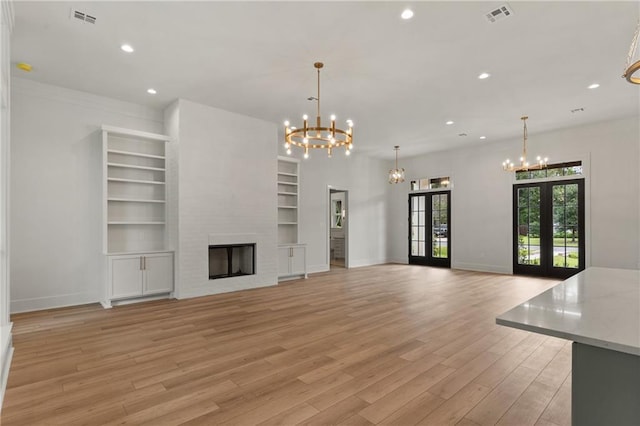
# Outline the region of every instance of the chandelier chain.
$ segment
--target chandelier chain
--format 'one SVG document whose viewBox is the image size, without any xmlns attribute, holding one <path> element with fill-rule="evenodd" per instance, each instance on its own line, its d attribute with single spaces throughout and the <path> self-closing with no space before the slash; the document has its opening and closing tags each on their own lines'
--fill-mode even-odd
<svg viewBox="0 0 640 426">
<path fill-rule="evenodd" d="M 320 68 L 317 68 L 317 93 L 318 95 L 316 101 L 317 99 L 317 117 L 320 117 Z"/>
<path fill-rule="evenodd" d="M 528 130 L 527 129 L 526 120 L 529 118 L 525 116 L 522 119 L 524 124 L 523 129 L 523 161 L 526 161 L 527 151 Z"/>
</svg>

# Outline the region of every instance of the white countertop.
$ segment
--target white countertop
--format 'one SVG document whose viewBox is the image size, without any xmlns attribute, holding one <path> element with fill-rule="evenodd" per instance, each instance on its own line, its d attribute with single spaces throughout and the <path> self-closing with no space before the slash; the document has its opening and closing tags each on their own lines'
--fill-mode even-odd
<svg viewBox="0 0 640 426">
<path fill-rule="evenodd" d="M 581 272 L 563 282 L 497 317 L 495 323 L 503 325 L 566 339 L 581 343 L 640 356 L 640 271 L 593 267 Z"/>
</svg>

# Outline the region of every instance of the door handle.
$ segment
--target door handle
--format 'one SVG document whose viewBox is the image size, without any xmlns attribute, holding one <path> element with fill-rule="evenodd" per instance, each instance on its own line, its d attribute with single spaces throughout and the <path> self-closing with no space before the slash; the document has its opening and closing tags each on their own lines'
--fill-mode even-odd
<svg viewBox="0 0 640 426">
<path fill-rule="evenodd" d="M 144 270 L 143 261 L 143 256 L 140 256 L 140 263 L 139 268 L 140 270 Z"/>
<path fill-rule="evenodd" d="M 143 256 L 143 269 L 146 270 L 146 256 Z"/>
</svg>

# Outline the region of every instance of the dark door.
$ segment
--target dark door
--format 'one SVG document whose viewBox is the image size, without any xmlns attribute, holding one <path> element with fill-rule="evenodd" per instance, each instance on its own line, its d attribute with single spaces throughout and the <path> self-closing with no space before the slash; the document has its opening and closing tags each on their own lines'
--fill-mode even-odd
<svg viewBox="0 0 640 426">
<path fill-rule="evenodd" d="M 450 267 L 450 258 L 451 248 L 450 239 L 451 227 L 450 216 L 451 210 L 450 191 L 433 192 L 416 194 L 410 194 L 409 199 L 409 263 L 432 266 Z"/>
<path fill-rule="evenodd" d="M 584 214 L 584 179 L 549 182 L 530 183 L 514 185 L 513 194 L 513 268 L 514 274 L 532 275 L 561 278 L 567 278 L 585 269 Z"/>
</svg>

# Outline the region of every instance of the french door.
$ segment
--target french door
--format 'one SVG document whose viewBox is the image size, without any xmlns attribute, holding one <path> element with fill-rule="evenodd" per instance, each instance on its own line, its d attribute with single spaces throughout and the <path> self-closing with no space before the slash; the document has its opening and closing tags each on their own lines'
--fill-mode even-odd
<svg viewBox="0 0 640 426">
<path fill-rule="evenodd" d="M 584 179 L 568 180 L 519 184 L 513 186 L 513 274 L 533 275 L 560 278 L 567 278 L 585 269 L 584 208 Z"/>
<path fill-rule="evenodd" d="M 450 200 L 450 191 L 439 191 L 409 195 L 409 263 L 432 266 L 449 267 L 451 263 L 450 258 L 451 249 L 450 238 L 451 229 L 450 222 L 451 205 Z"/>
</svg>

